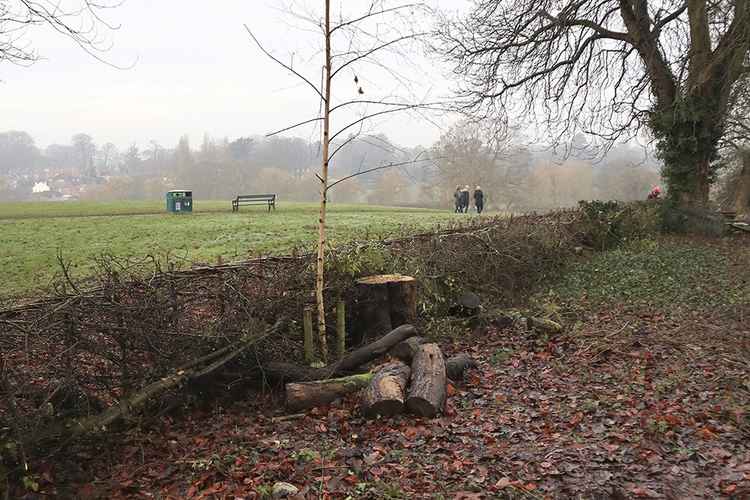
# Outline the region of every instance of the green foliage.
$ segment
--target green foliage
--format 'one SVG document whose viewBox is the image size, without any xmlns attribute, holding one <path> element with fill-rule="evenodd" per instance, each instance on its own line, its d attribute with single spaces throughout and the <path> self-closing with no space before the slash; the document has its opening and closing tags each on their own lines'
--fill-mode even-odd
<svg viewBox="0 0 750 500">
<path fill-rule="evenodd" d="M 309 448 L 304 448 L 292 453 L 291 456 L 296 461 L 303 463 L 311 462 L 315 460 L 319 460 L 321 456 L 319 452 L 316 451 Z"/>
<path fill-rule="evenodd" d="M 615 201 L 595 201 L 579 201 L 579 207 L 583 215 L 582 226 L 583 239 L 585 243 L 599 250 L 604 250 L 615 247 L 630 241 L 656 234 L 660 228 L 661 220 L 659 204 L 651 202 L 622 203 Z"/>
<path fill-rule="evenodd" d="M 506 363 L 513 355 L 513 350 L 509 348 L 505 347 L 499 349 L 494 352 L 490 358 L 490 363 L 494 365 L 502 365 Z"/>
<path fill-rule="evenodd" d="M 22 479 L 22 483 L 25 489 L 32 492 L 38 492 L 40 487 L 37 476 L 32 475 L 25 475 Z"/>
<path fill-rule="evenodd" d="M 273 496 L 273 489 L 272 485 L 266 485 L 260 485 L 256 487 L 256 492 L 259 498 L 263 500 L 270 500 Z"/>
<path fill-rule="evenodd" d="M 328 263 L 328 269 L 333 272 L 338 274 L 342 274 L 349 277 L 353 277 L 365 274 L 373 274 L 385 272 L 386 264 L 390 262 L 390 254 L 387 248 L 381 244 L 374 243 L 339 249 L 341 250 L 331 254 Z"/>
<path fill-rule="evenodd" d="M 734 278 L 719 250 L 708 246 L 694 246 L 689 241 L 653 240 L 641 240 L 607 252 L 596 254 L 586 261 L 577 264 L 552 288 L 551 293 L 564 303 L 575 304 L 582 300 L 594 304 L 621 303 L 674 307 L 685 306 L 696 308 L 712 307 L 721 304 L 736 304 L 750 301 L 750 289 Z M 714 283 L 711 289 L 706 288 L 707 283 Z"/>
</svg>

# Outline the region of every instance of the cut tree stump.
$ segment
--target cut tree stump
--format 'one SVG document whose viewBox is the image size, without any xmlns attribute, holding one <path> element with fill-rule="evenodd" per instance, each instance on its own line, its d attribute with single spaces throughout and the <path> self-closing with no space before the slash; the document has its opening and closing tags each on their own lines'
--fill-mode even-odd
<svg viewBox="0 0 750 500">
<path fill-rule="evenodd" d="M 367 387 L 363 390 L 361 405 L 363 415 L 368 418 L 374 418 L 378 416 L 390 417 L 402 413 L 404 409 L 405 391 L 410 377 L 411 369 L 402 362 L 393 362 L 382 367 L 375 375 Z"/>
<path fill-rule="evenodd" d="M 411 382 L 406 403 L 407 408 L 414 414 L 425 417 L 434 417 L 443 410 L 446 398 L 446 367 L 443 355 L 438 345 L 433 343 L 421 345 L 414 358 L 411 369 Z"/>
<path fill-rule="evenodd" d="M 406 324 L 414 323 L 416 319 L 416 287 L 417 281 L 413 277 L 394 274 L 388 275 L 375 275 L 359 279 L 356 283 L 352 311 L 353 340 L 355 344 L 360 344 L 377 338 L 394 328 Z"/>
<path fill-rule="evenodd" d="M 446 371 L 447 377 L 454 381 L 458 381 L 463 379 L 464 373 L 468 368 L 474 368 L 478 366 L 477 362 L 466 353 L 462 353 L 448 359 L 446 362 Z"/>
<path fill-rule="evenodd" d="M 307 382 L 290 383 L 286 384 L 286 406 L 291 411 L 299 411 L 328 404 L 337 399 L 350 393 L 355 392 L 367 386 L 375 375 L 371 373 L 366 373 L 341 378 Z"/>
</svg>

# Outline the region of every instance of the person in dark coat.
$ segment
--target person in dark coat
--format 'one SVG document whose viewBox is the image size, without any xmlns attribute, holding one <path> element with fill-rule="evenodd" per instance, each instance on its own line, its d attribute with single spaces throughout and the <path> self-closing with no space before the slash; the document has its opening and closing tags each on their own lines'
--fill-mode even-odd
<svg viewBox="0 0 750 500">
<path fill-rule="evenodd" d="M 459 214 L 462 210 L 461 197 L 461 189 L 458 185 L 454 193 L 454 200 L 455 208 L 454 212 Z"/>
<path fill-rule="evenodd" d="M 461 191 L 461 202 L 462 210 L 463 214 L 468 212 L 470 202 L 469 201 L 469 187 L 467 184 Z"/>
<path fill-rule="evenodd" d="M 484 195 L 482 190 L 480 186 L 476 186 L 473 194 L 475 206 L 478 214 L 482 213 L 484 206 Z"/>
</svg>

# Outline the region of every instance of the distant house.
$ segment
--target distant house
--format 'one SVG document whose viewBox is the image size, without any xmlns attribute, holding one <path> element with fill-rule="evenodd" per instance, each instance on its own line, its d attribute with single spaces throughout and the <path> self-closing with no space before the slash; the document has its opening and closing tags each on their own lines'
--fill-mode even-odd
<svg viewBox="0 0 750 500">
<path fill-rule="evenodd" d="M 46 182 L 37 182 L 33 185 L 32 190 L 32 194 L 38 194 L 48 192 L 51 190 L 49 186 Z"/>
</svg>

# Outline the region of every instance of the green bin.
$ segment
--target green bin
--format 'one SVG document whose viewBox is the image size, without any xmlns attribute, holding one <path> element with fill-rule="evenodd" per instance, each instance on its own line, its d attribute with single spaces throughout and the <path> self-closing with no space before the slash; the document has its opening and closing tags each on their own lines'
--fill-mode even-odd
<svg viewBox="0 0 750 500">
<path fill-rule="evenodd" d="M 193 201 L 192 198 L 192 191 L 184 190 L 172 190 L 166 193 L 166 197 L 167 211 L 174 213 L 192 212 Z"/>
</svg>

